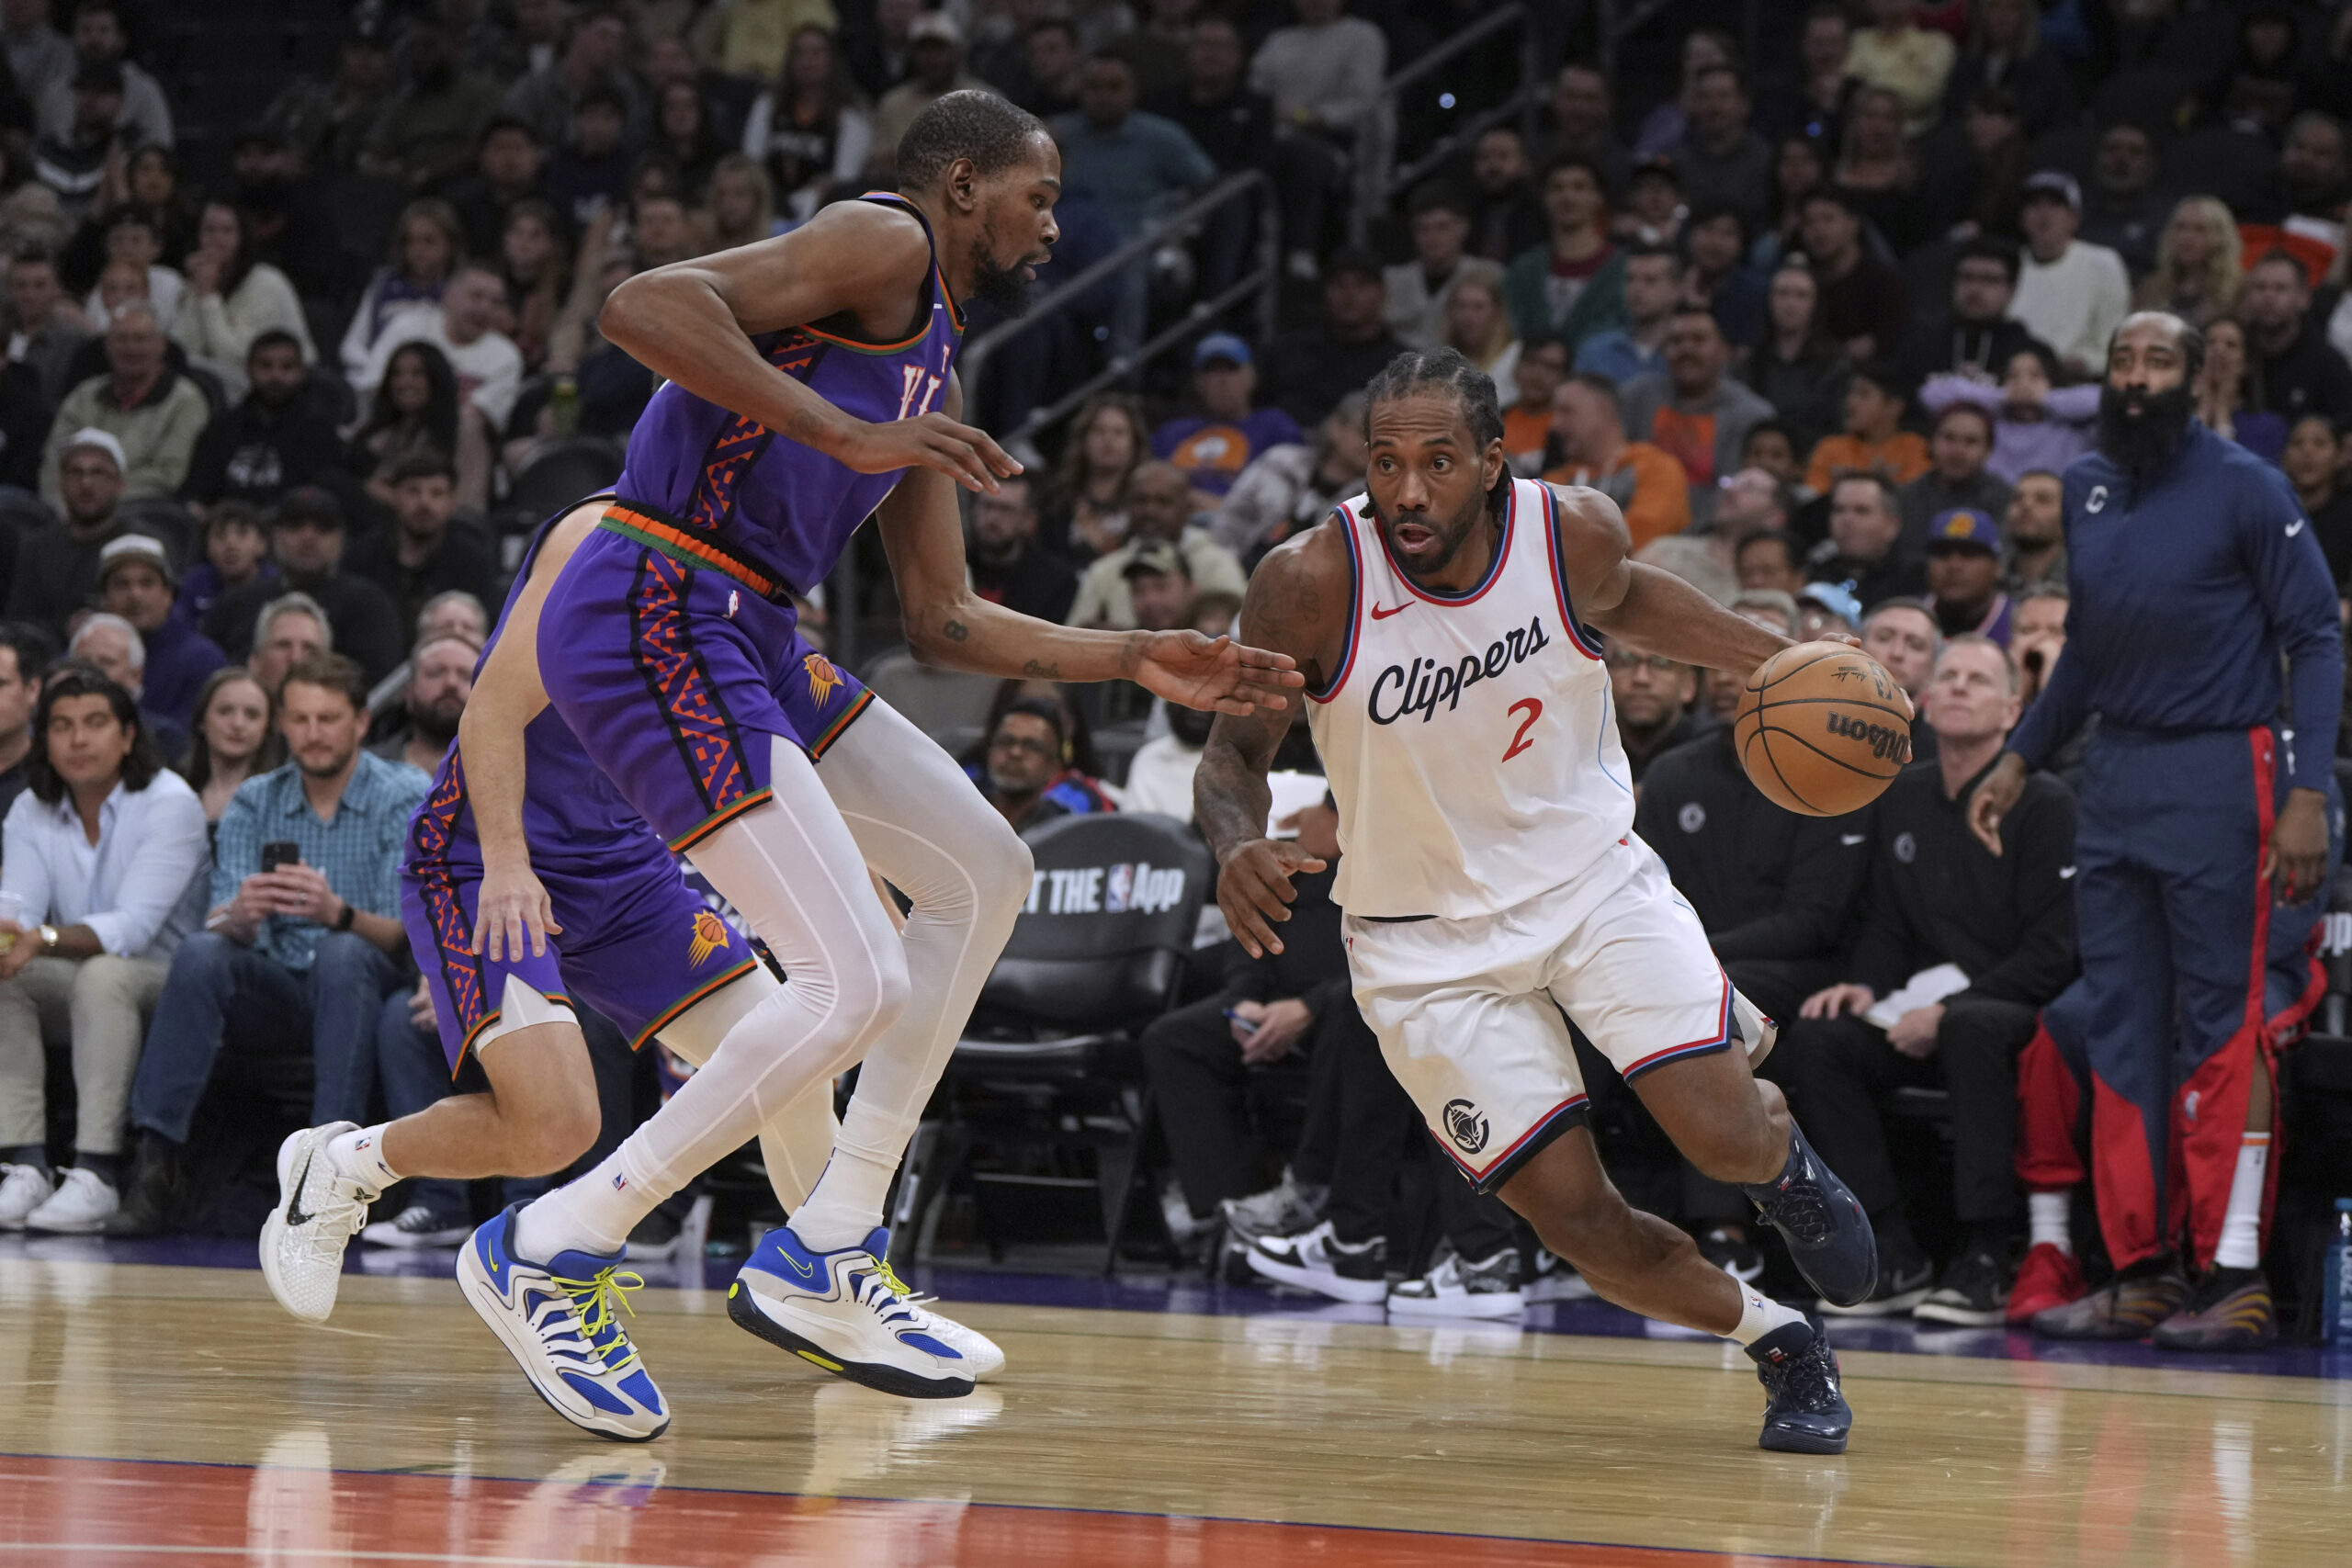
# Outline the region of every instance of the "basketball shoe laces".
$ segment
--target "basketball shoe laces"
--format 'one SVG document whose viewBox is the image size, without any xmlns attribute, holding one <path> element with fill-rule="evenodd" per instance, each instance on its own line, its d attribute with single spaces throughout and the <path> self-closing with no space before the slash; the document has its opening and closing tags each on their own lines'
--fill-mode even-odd
<svg viewBox="0 0 2352 1568">
<path fill-rule="evenodd" d="M 616 1305 L 632 1317 L 635 1311 L 627 1297 L 646 1285 L 640 1274 L 607 1267 L 587 1280 L 549 1276 L 561 1296 L 548 1298 L 533 1312 L 533 1326 L 551 1353 L 564 1353 L 598 1362 L 606 1373 L 620 1374 L 640 1362 L 636 1348 L 613 1309 Z M 578 1351 L 559 1343 L 567 1338 L 576 1339 L 586 1348 Z"/>
<path fill-rule="evenodd" d="M 920 1330 L 925 1315 L 919 1302 L 935 1297 L 916 1297 L 886 1260 L 877 1258 L 872 1270 L 852 1270 L 851 1282 L 856 1300 L 887 1325 L 900 1320 Z"/>
<path fill-rule="evenodd" d="M 1814 1158 L 1808 1154 L 1803 1169 L 1769 1187 L 1770 1201 L 1757 1201 L 1757 1208 L 1770 1222 L 1806 1246 L 1820 1246 L 1829 1238 L 1834 1229 L 1831 1213 L 1821 1185 L 1810 1179 Z"/>
<path fill-rule="evenodd" d="M 303 1261 L 325 1264 L 338 1263 L 348 1241 L 364 1224 L 369 1205 L 378 1195 L 338 1171 L 331 1171 L 327 1190 L 329 1195 L 311 1213 L 313 1224 L 289 1228 L 284 1233 L 292 1240 Z M 352 1189 L 347 1194 L 342 1190 L 347 1181 Z"/>
</svg>

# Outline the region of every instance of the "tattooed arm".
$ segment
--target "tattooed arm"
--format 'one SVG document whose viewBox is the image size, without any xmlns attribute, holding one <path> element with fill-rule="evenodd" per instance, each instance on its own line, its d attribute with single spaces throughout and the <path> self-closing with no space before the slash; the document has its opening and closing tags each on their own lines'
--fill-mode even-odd
<svg viewBox="0 0 2352 1568">
<path fill-rule="evenodd" d="M 1294 872 L 1319 872 L 1326 864 L 1293 842 L 1266 837 L 1271 799 L 1266 773 L 1289 725 L 1290 715 L 1262 710 L 1243 716 L 1223 711 L 1216 721 L 1194 778 L 1194 816 L 1220 865 L 1217 898 L 1229 927 L 1252 959 L 1283 950 L 1273 925 L 1288 920 Z M 1251 579 L 1238 630 L 1249 642 L 1295 660 L 1305 680 L 1319 686 L 1343 656 L 1350 608 L 1350 562 L 1337 525 L 1328 522 L 1271 551 Z"/>
<path fill-rule="evenodd" d="M 1305 684 L 1288 659 L 1191 631 L 1126 632 L 1076 629 L 1027 616 L 979 598 L 969 586 L 962 524 L 952 480 L 930 468 L 910 468 L 876 510 L 876 519 L 898 589 L 910 649 L 925 664 L 1000 676 L 1075 682 L 1128 679 L 1182 706 L 1244 715 L 1261 705 L 1281 709 L 1294 700 L 1283 694 Z M 944 409 L 952 419 L 962 414 L 961 387 L 951 376 Z"/>
</svg>

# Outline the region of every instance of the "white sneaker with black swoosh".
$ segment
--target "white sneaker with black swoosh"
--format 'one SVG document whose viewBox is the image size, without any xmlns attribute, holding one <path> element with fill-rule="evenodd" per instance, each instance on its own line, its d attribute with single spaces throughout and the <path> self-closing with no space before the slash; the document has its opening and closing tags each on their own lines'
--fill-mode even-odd
<svg viewBox="0 0 2352 1568">
<path fill-rule="evenodd" d="M 830 1371 L 883 1392 L 912 1398 L 957 1398 L 974 1392 L 977 1370 L 968 1358 L 933 1332 L 934 1319 L 913 1305 L 887 1265 L 888 1230 L 877 1226 L 860 1246 L 820 1253 L 807 1247 L 786 1224 L 763 1235 L 728 1292 L 728 1314 L 739 1326 Z"/>
<path fill-rule="evenodd" d="M 334 1307 L 344 1256 L 350 1240 L 366 1223 L 368 1205 L 379 1194 L 336 1167 L 327 1146 L 339 1134 L 356 1130 L 356 1122 L 339 1122 L 290 1134 L 278 1151 L 279 1202 L 266 1220 L 259 1239 L 260 1262 L 266 1282 L 279 1304 L 301 1321 L 323 1324 Z"/>
</svg>

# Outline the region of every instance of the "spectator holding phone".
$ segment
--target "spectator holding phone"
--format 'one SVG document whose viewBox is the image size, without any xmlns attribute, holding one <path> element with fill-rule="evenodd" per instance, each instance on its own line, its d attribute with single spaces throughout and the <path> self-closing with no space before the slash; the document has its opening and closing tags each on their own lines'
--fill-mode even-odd
<svg viewBox="0 0 2352 1568">
<path fill-rule="evenodd" d="M 240 1021 L 232 1049 L 308 1055 L 316 1070 L 311 1122 L 349 1121 L 365 1115 L 374 1085 L 370 1043 L 384 998 L 401 985 L 407 944 L 400 916 L 399 871 L 410 817 L 430 786 L 424 773 L 364 752 L 367 683 L 356 663 L 339 655 L 320 654 L 299 660 L 285 677 L 279 723 L 293 761 L 243 784 L 220 824 L 207 927 L 180 945 L 163 991 L 132 1090 L 131 1119 L 142 1136 L 122 1229 L 153 1230 L 170 1224 L 185 1197 L 184 1149 L 232 1015 Z"/>
</svg>

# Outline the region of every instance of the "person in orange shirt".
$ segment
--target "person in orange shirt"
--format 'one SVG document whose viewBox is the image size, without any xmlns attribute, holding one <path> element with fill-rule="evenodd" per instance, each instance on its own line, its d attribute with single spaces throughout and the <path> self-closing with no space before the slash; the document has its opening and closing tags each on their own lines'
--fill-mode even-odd
<svg viewBox="0 0 2352 1568">
<path fill-rule="evenodd" d="M 1566 343 L 1555 336 L 1523 344 L 1511 373 L 1517 398 L 1504 409 L 1505 457 L 1518 477 L 1532 477 L 1542 469 L 1553 428 L 1553 399 L 1569 368 L 1570 357 Z"/>
<path fill-rule="evenodd" d="M 1631 554 L 1656 538 L 1686 531 L 1691 519 L 1686 470 L 1673 456 L 1651 443 L 1627 441 L 1615 387 L 1605 376 L 1581 372 L 1564 380 L 1554 397 L 1554 428 L 1566 453 L 1566 462 L 1543 474 L 1546 482 L 1585 485 L 1599 489 L 1620 505 L 1631 536 Z"/>
<path fill-rule="evenodd" d="M 1910 393 L 1899 373 L 1883 364 L 1859 367 L 1851 377 L 1845 400 L 1844 433 L 1824 438 L 1814 447 L 1804 479 L 1809 489 L 1825 495 L 1842 473 L 1878 473 L 1898 487 L 1928 470 L 1931 461 L 1926 438 L 1901 426 Z"/>
</svg>

